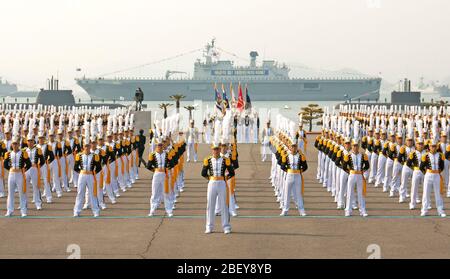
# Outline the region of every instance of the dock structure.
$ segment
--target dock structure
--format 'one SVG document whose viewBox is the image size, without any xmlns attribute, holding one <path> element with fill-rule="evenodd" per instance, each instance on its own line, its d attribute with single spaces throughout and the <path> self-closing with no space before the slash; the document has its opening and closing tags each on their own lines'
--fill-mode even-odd
<svg viewBox="0 0 450 279">
<path fill-rule="evenodd" d="M 450 254 L 448 247 L 450 240 L 450 223 L 448 218 L 428 217 L 419 217 L 419 210 L 410 211 L 407 204 L 399 204 L 397 199 L 390 198 L 380 189 L 368 184 L 367 197 L 367 209 L 370 216 L 365 219 L 359 216 L 345 217 L 343 210 L 337 210 L 332 196 L 316 181 L 317 153 L 313 145 L 315 135 L 310 135 L 306 154 L 309 168 L 305 174 L 305 187 L 304 202 L 308 216 L 300 217 L 293 204 L 288 217 L 279 217 L 280 209 L 269 180 L 270 162 L 260 162 L 260 146 L 256 144 L 238 144 L 240 166 L 237 173 L 236 193 L 239 216 L 231 219 L 233 233 L 227 236 L 220 232 L 220 217 L 217 217 L 216 232 L 210 235 L 204 235 L 206 205 L 207 181 L 200 176 L 202 162 L 185 164 L 185 191 L 179 196 L 173 218 L 165 217 L 163 208 L 158 209 L 156 216 L 148 217 L 152 173 L 144 168 L 139 169 L 140 179 L 129 191 L 122 193 L 115 206 L 109 203 L 99 218 L 92 218 L 89 210 L 84 211 L 79 219 L 71 217 L 76 195 L 74 191 L 64 194 L 62 198 L 54 199 L 53 204 L 44 204 L 42 211 L 36 211 L 29 196 L 29 214 L 27 218 L 14 217 L 10 218 L 0 217 L 2 236 L 0 243 L 0 258 L 68 258 L 71 254 L 70 245 L 79 245 L 81 258 L 369 258 L 374 244 L 379 246 L 381 258 L 448 258 Z M 137 113 L 137 129 L 143 128 L 147 135 L 149 122 L 149 113 Z M 210 150 L 208 145 L 202 143 L 199 147 L 199 159 L 207 156 Z M 5 213 L 6 199 L 0 199 L 0 212 Z M 445 205 L 450 207 L 450 199 L 445 198 Z M 436 214 L 434 209 L 429 214 Z"/>
</svg>

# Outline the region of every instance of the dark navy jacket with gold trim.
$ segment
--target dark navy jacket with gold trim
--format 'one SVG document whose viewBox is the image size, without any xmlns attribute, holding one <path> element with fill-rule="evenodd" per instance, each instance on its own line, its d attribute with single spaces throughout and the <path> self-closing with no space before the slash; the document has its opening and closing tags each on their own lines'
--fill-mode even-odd
<svg viewBox="0 0 450 279">
<path fill-rule="evenodd" d="M 223 158 L 222 163 L 220 176 L 226 177 L 227 180 L 235 175 L 234 168 L 232 164 L 230 159 L 225 157 L 220 157 L 218 158 Z M 203 166 L 202 168 L 201 175 L 206 178 L 209 179 L 209 177 L 214 176 L 212 161 L 211 162 L 212 156 L 208 156 L 210 157 L 205 158 L 203 162 Z M 225 176 L 226 172 L 227 170 L 227 175 Z"/>
</svg>

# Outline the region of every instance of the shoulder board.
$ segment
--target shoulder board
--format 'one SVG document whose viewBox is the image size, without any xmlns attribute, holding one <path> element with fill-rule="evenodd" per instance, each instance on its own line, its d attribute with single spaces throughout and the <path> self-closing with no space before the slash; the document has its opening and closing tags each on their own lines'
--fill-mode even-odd
<svg viewBox="0 0 450 279">
<path fill-rule="evenodd" d="M 37 153 L 38 155 L 42 155 L 42 149 L 41 148 L 37 148 Z"/>
<path fill-rule="evenodd" d="M 336 145 L 334 148 L 334 152 L 338 152 L 339 148 L 340 147 Z"/>
<path fill-rule="evenodd" d="M 65 142 L 65 146 L 68 146 L 66 147 L 70 146 L 70 141 L 66 140 Z"/>
<path fill-rule="evenodd" d="M 344 161 L 347 162 L 349 161 L 349 157 L 348 154 L 345 154 L 344 157 Z"/>
<path fill-rule="evenodd" d="M 154 153 L 152 152 L 150 153 L 149 154 L 148 160 L 151 161 L 152 161 L 154 157 Z"/>
<path fill-rule="evenodd" d="M 209 161 L 210 157 L 206 157 L 203 162 L 203 163 L 204 166 L 208 166 L 209 165 Z"/>
<path fill-rule="evenodd" d="M 304 161 L 306 161 L 307 160 L 305 155 L 303 153 L 301 156 L 301 160 Z"/>
<path fill-rule="evenodd" d="M 102 149 L 101 151 L 101 155 L 104 156 L 106 155 L 106 151 Z"/>
<path fill-rule="evenodd" d="M 286 157 L 283 153 L 282 158 L 282 162 L 285 163 L 286 161 Z"/>
<path fill-rule="evenodd" d="M 76 161 L 79 161 L 81 159 L 81 155 L 79 154 L 77 154 L 75 158 Z"/>
<path fill-rule="evenodd" d="M 136 136 L 135 139 L 136 142 L 139 142 L 140 141 L 139 136 Z"/>
<path fill-rule="evenodd" d="M 428 159 L 427 158 L 428 153 L 425 154 L 421 156 L 423 157 L 421 158 L 422 162 L 424 162 Z"/>
<path fill-rule="evenodd" d="M 108 150 L 109 152 L 113 152 L 113 147 L 112 146 L 108 146 Z"/>
<path fill-rule="evenodd" d="M 447 145 L 446 150 L 448 152 L 450 152 L 450 145 Z"/>
<path fill-rule="evenodd" d="M 94 159 L 97 163 L 100 159 L 100 158 L 98 154 L 96 154 L 94 155 Z"/>
<path fill-rule="evenodd" d="M 28 159 L 28 157 L 29 157 L 27 152 L 26 151 L 22 151 L 23 157 L 24 159 Z"/>
<path fill-rule="evenodd" d="M 366 142 L 367 141 L 367 137 L 365 135 L 362 139 L 362 142 Z"/>
<path fill-rule="evenodd" d="M 229 158 L 225 158 L 225 165 L 228 166 L 231 164 L 231 160 Z"/>
<path fill-rule="evenodd" d="M 363 154 L 363 158 L 365 161 L 369 161 L 367 160 L 369 159 L 367 154 Z"/>
<path fill-rule="evenodd" d="M 403 145 L 400 149 L 400 153 L 403 154 L 404 154 L 406 150 L 404 146 Z"/>
<path fill-rule="evenodd" d="M 5 159 L 7 159 L 9 156 L 10 152 L 9 151 L 5 153 L 4 158 Z"/>
<path fill-rule="evenodd" d="M 120 143 L 116 143 L 115 147 L 116 145 L 116 148 L 120 148 Z"/>
<path fill-rule="evenodd" d="M 60 142 L 57 143 L 57 148 L 61 148 L 62 147 Z"/>
<path fill-rule="evenodd" d="M 387 148 L 389 144 L 388 142 L 385 142 L 383 146 L 383 148 Z"/>
<path fill-rule="evenodd" d="M 342 152 L 340 149 L 337 153 L 337 157 L 341 157 L 342 156 Z"/>
<path fill-rule="evenodd" d="M 440 156 L 442 160 L 445 160 L 445 155 L 442 153 L 440 153 Z"/>
<path fill-rule="evenodd" d="M 3 148 L 1 149 L 6 149 L 6 145 L 3 141 L 1 147 Z"/>
<path fill-rule="evenodd" d="M 412 152 L 409 154 L 409 158 L 412 159 L 414 158 L 414 152 Z"/>
</svg>

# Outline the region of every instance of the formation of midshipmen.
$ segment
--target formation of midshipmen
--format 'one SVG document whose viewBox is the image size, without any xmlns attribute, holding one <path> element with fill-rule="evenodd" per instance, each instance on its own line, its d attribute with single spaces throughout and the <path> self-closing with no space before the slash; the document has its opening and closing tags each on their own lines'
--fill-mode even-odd
<svg viewBox="0 0 450 279">
<path fill-rule="evenodd" d="M 293 199 L 298 209 L 301 216 L 306 216 L 303 202 L 304 184 L 303 172 L 308 169 L 306 158 L 302 150 L 298 148 L 299 141 L 303 141 L 302 136 L 304 131 L 302 129 L 296 130 L 297 124 L 281 115 L 277 115 L 277 127 L 273 135 L 269 140 L 269 147 L 272 152 L 272 163 L 270 179 L 274 188 L 275 194 L 282 210 L 280 216 L 286 216 L 290 208 L 291 199 Z M 270 127 L 270 121 L 267 126 Z"/>
<path fill-rule="evenodd" d="M 51 204 L 55 194 L 57 198 L 76 187 L 77 195 L 73 212 L 75 217 L 80 215 L 82 209 L 91 208 L 94 216 L 99 216 L 101 210 L 106 210 L 105 194 L 112 204 L 116 203 L 121 191 L 125 192 L 139 179 L 138 170 L 138 154 L 139 136 L 134 135 L 134 115 L 127 109 L 110 110 L 104 107 L 100 108 L 76 107 L 34 106 L 2 105 L 0 135 L 1 139 L 0 160 L 1 175 L 0 184 L 0 198 L 6 194 L 3 182 L 7 177 L 7 217 L 14 214 L 14 193 L 19 193 L 21 216 L 27 216 L 27 195 L 32 191 L 32 200 L 37 210 L 41 210 L 43 201 Z"/>
<path fill-rule="evenodd" d="M 345 215 L 350 216 L 353 209 L 359 209 L 360 215 L 367 216 L 365 201 L 367 184 L 372 184 L 376 187 L 383 187 L 383 192 L 389 193 L 389 197 L 398 197 L 399 203 L 405 203 L 409 201 L 409 207 L 412 211 L 421 203 L 421 216 L 426 216 L 431 208 L 431 192 L 434 191 L 435 205 L 439 216 L 445 217 L 443 196 L 450 197 L 449 171 L 450 149 L 448 138 L 450 130 L 450 107 L 436 107 L 424 108 L 412 106 L 391 106 L 388 110 L 387 106 L 345 105 L 340 105 L 339 112 L 327 110 L 323 117 L 323 123 L 322 134 L 316 138 L 315 146 L 318 150 L 318 157 L 317 178 L 333 197 L 338 209 L 345 209 Z M 422 198 L 419 197 L 419 188 L 422 188 Z"/>
</svg>

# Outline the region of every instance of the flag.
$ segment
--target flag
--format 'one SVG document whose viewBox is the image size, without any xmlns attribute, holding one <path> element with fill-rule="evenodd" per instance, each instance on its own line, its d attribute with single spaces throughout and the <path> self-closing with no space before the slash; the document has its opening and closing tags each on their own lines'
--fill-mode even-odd
<svg viewBox="0 0 450 279">
<path fill-rule="evenodd" d="M 231 103 L 233 107 L 236 105 L 236 101 L 235 99 L 233 87 L 232 83 L 230 83 L 230 89 L 231 99 Z"/>
<path fill-rule="evenodd" d="M 242 111 L 244 108 L 244 102 L 242 90 L 240 83 L 239 82 L 238 88 L 239 96 L 238 94 L 238 99 L 236 107 L 239 111 Z"/>
<path fill-rule="evenodd" d="M 216 105 L 215 103 L 216 108 L 220 111 L 222 111 L 222 97 L 220 93 L 218 92 L 217 88 L 217 84 L 214 84 L 215 97 L 215 101 Z"/>
<path fill-rule="evenodd" d="M 245 105 L 245 109 L 250 109 L 252 107 L 251 104 L 250 96 L 249 96 L 247 84 L 245 89 L 246 93 L 246 98 Z"/>
<path fill-rule="evenodd" d="M 225 108 L 228 109 L 230 108 L 229 104 L 229 100 L 228 100 L 226 92 L 224 88 L 224 86 L 222 83 L 222 93 L 223 103 Z"/>
</svg>

